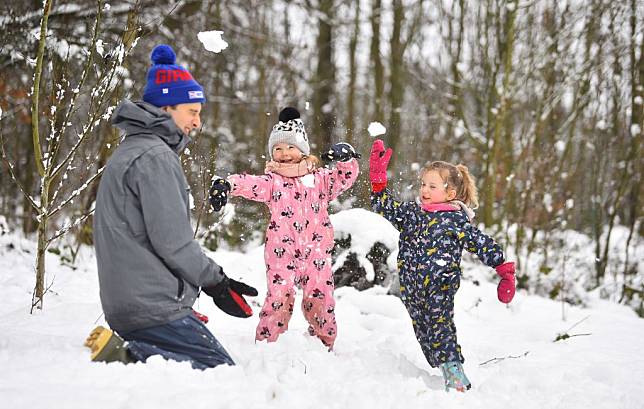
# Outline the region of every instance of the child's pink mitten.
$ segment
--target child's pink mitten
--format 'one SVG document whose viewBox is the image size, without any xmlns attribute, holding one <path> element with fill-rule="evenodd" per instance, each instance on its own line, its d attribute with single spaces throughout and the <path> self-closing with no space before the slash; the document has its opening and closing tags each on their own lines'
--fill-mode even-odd
<svg viewBox="0 0 644 409">
<path fill-rule="evenodd" d="M 370 155 L 370 167 L 369 174 L 373 192 L 380 192 L 386 187 L 387 181 L 387 167 L 393 152 L 391 148 L 385 150 L 383 140 L 377 139 L 373 143 Z"/>
<path fill-rule="evenodd" d="M 497 288 L 497 294 L 499 301 L 506 304 L 511 302 L 515 294 L 515 262 L 505 262 L 495 268 L 496 272 L 501 278 Z"/>
</svg>

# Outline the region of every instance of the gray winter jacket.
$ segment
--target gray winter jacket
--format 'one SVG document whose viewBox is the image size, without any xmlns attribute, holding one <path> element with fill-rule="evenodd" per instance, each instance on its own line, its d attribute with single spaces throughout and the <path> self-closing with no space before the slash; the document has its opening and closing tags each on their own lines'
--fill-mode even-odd
<svg viewBox="0 0 644 409">
<path fill-rule="evenodd" d="M 189 186 L 185 178 L 178 155 L 191 140 L 178 129 L 169 114 L 148 103 L 124 100 L 117 109 L 112 120 L 113 124 L 125 132 L 125 138 L 109 159 L 99 186 L 94 219 L 94 241 L 96 250 L 101 300 L 106 319 L 111 328 L 122 333 L 137 329 L 163 324 L 190 314 L 200 286 L 214 285 L 222 280 L 223 269 L 202 252 L 200 245 L 194 240 L 189 218 Z"/>
</svg>

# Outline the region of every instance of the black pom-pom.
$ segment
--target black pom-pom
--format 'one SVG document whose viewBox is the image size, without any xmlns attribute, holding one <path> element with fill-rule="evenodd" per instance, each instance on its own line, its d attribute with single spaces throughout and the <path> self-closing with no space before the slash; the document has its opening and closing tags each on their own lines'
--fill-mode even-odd
<svg viewBox="0 0 644 409">
<path fill-rule="evenodd" d="M 300 114 L 298 110 L 292 107 L 287 107 L 283 109 L 282 109 L 279 115 L 279 121 L 284 122 L 286 122 L 290 120 L 300 118 Z"/>
<path fill-rule="evenodd" d="M 164 64 L 162 65 L 171 65 L 175 64 L 176 56 L 173 50 L 170 46 L 163 44 L 156 46 L 153 50 L 151 54 L 151 61 L 156 65 Z"/>
</svg>

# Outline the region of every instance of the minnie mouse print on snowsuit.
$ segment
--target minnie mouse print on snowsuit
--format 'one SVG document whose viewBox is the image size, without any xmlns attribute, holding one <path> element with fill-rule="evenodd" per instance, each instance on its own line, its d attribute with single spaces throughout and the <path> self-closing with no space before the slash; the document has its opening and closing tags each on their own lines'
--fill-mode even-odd
<svg viewBox="0 0 644 409">
<path fill-rule="evenodd" d="M 352 186 L 358 175 L 357 155 L 349 144 L 336 144 L 330 152 L 329 158 L 338 160 L 334 169 L 320 168 L 312 170 L 307 160 L 310 150 L 306 133 L 298 112 L 292 108 L 285 108 L 280 115 L 280 122 L 274 126 L 269 139 L 269 151 L 273 160 L 267 167 L 267 173 L 263 175 L 236 174 L 226 178 L 231 186 L 230 194 L 266 204 L 271 214 L 266 236 L 264 256 L 268 289 L 256 331 L 256 340 L 276 341 L 279 335 L 287 330 L 294 309 L 295 297 L 295 285 L 303 289 L 302 309 L 309 326 L 309 334 L 317 336 L 327 347 L 332 348 L 337 334 L 331 254 L 334 246 L 334 233 L 328 212 L 329 203 Z M 279 168 L 298 167 L 301 162 L 303 166 L 291 176 L 283 176 L 289 172 L 280 172 Z"/>
</svg>

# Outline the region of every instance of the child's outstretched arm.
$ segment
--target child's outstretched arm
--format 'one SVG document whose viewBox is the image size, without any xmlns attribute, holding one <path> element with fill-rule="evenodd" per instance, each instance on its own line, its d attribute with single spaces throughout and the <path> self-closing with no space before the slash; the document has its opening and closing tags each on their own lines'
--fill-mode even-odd
<svg viewBox="0 0 644 409">
<path fill-rule="evenodd" d="M 464 246 L 467 251 L 476 255 L 482 262 L 490 267 L 494 268 L 503 263 L 504 261 L 504 254 L 501 246 L 496 243 L 494 239 L 482 232 L 476 227 L 469 223 L 467 223 L 464 232 Z"/>
<path fill-rule="evenodd" d="M 231 184 L 231 189 L 230 194 L 234 196 L 240 196 L 250 200 L 261 202 L 269 202 L 272 194 L 273 180 L 273 176 L 269 174 L 263 175 L 234 174 L 227 177 L 228 182 Z"/>
<path fill-rule="evenodd" d="M 405 215 L 408 210 L 408 205 L 395 200 L 386 188 L 387 182 L 387 167 L 393 152 L 391 148 L 385 150 L 383 140 L 377 139 L 373 144 L 370 155 L 370 166 L 369 175 L 372 188 L 371 203 L 373 211 L 383 216 L 401 232 L 403 229 L 403 223 L 405 219 Z"/>
<path fill-rule="evenodd" d="M 466 250 L 474 254 L 485 264 L 495 269 L 501 280 L 497 288 L 497 295 L 500 302 L 509 303 L 513 299 L 515 292 L 515 267 L 513 262 L 505 262 L 505 256 L 500 246 L 489 236 L 483 233 L 477 228 L 468 223 L 466 227 L 464 237 Z"/>
<path fill-rule="evenodd" d="M 334 169 L 325 169 L 324 172 L 325 189 L 328 195 L 329 201 L 333 200 L 352 186 L 357 178 L 359 170 L 359 166 L 357 160 L 360 156 L 349 143 L 339 143 L 332 146 L 329 150 L 323 157 L 330 161 L 337 161 Z"/>
</svg>

